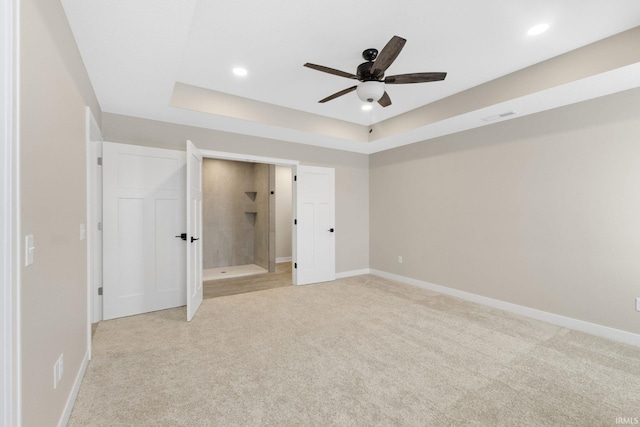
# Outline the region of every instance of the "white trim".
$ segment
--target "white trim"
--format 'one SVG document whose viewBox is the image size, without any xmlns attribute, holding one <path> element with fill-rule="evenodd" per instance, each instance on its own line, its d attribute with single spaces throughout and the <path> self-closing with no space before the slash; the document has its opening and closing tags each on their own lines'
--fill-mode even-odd
<svg viewBox="0 0 640 427">
<path fill-rule="evenodd" d="M 20 255 L 19 178 L 19 27 L 20 5 L 18 0 L 9 0 L 0 4 L 0 426 L 21 426 L 21 368 L 20 301 L 19 285 L 20 281 Z"/>
<path fill-rule="evenodd" d="M 288 257 L 280 257 L 276 258 L 276 264 L 284 263 L 286 262 L 290 262 L 292 261 L 292 257 L 290 256 Z"/>
<path fill-rule="evenodd" d="M 13 235 L 12 231 L 14 207 L 13 202 L 13 148 L 14 144 L 13 133 L 13 89 L 13 54 L 14 50 L 13 37 L 13 1 L 4 1 L 0 10 L 0 26 L 3 30 L 0 35 L 0 99 L 0 162 L 0 426 L 13 426 L 14 412 L 14 358 L 13 336 L 14 326 L 14 284 Z"/>
<path fill-rule="evenodd" d="M 300 164 L 300 162 L 296 160 L 283 159 L 242 154 L 207 150 L 199 150 L 204 158 L 216 158 L 220 159 L 256 163 L 261 163 L 272 164 L 282 166 L 295 166 Z"/>
<path fill-rule="evenodd" d="M 22 317 L 21 309 L 22 305 L 21 287 L 22 283 L 21 272 L 21 256 L 22 250 L 21 241 L 21 178 L 20 156 L 21 148 L 21 134 L 20 127 L 21 121 L 20 110 L 21 106 L 20 77 L 20 38 L 21 28 L 20 24 L 21 10 L 21 0 L 12 0 L 14 5 L 14 29 L 13 34 L 15 38 L 14 45 L 14 80 L 13 84 L 14 102 L 13 122 L 14 130 L 13 140 L 15 151 L 13 155 L 13 177 L 14 181 L 13 190 L 13 199 L 15 204 L 13 209 L 14 221 L 13 227 L 14 249 L 13 261 L 15 270 L 13 279 L 15 295 L 14 297 L 13 318 L 15 322 L 14 333 L 14 347 L 13 352 L 14 358 L 14 397 L 13 408 L 15 412 L 13 421 L 16 426 L 21 426 L 23 418 L 22 409 Z"/>
<path fill-rule="evenodd" d="M 616 341 L 640 347 L 640 335 L 633 333 L 572 318 L 527 307 L 470 293 L 442 286 L 419 280 L 377 270 L 371 268 L 371 274 L 391 280 L 426 289 L 495 308 L 521 315 L 571 329 L 583 332 Z"/>
<path fill-rule="evenodd" d="M 243 154 L 199 149 L 200 152 L 203 158 L 213 158 L 236 161 L 271 164 L 281 166 L 287 166 L 292 167 L 292 179 L 295 174 L 295 170 L 293 168 L 299 165 L 301 161 L 294 160 L 248 155 Z M 289 257 L 289 261 L 295 258 L 297 249 L 296 242 L 296 229 L 292 222 L 292 257 Z M 296 218 L 295 209 L 297 187 L 295 181 L 292 186 L 292 218 Z M 292 267 L 292 283 L 297 285 L 297 270 Z"/>
<path fill-rule="evenodd" d="M 357 276 L 371 274 L 371 270 L 367 268 L 367 269 L 354 270 L 345 272 L 337 273 L 336 274 L 336 279 L 340 279 L 345 278 Z"/>
<path fill-rule="evenodd" d="M 101 321 L 102 312 L 96 308 L 101 308 L 96 300 L 98 299 L 96 288 L 98 286 L 95 282 L 96 263 L 95 255 L 96 249 L 95 247 L 97 218 L 96 205 L 97 190 L 96 186 L 97 162 L 97 146 L 102 139 L 102 133 L 92 112 L 89 106 L 85 106 L 86 118 L 85 122 L 86 126 L 86 200 L 87 204 L 86 219 L 86 233 L 87 291 L 87 349 L 89 361 L 93 352 L 91 346 L 92 324 L 99 315 Z"/>
<path fill-rule="evenodd" d="M 61 427 L 67 426 L 77 397 L 79 392 L 82 381 L 89 363 L 90 355 L 88 351 L 84 357 L 81 364 L 80 368 L 76 376 L 70 395 L 69 395 L 63 412 L 59 421 L 58 426 Z"/>
<path fill-rule="evenodd" d="M 85 241 L 86 247 L 86 275 L 87 297 L 87 323 L 86 328 L 87 350 L 89 359 L 91 359 L 91 337 L 92 303 L 92 278 L 94 269 L 92 259 L 93 254 L 92 245 L 93 241 L 92 218 L 92 178 L 92 167 L 90 159 L 92 153 L 90 141 L 91 125 L 91 115 L 90 107 L 85 106 L 85 149 L 86 175 L 85 179 L 86 205 L 86 217 L 85 221 L 86 237 Z"/>
</svg>

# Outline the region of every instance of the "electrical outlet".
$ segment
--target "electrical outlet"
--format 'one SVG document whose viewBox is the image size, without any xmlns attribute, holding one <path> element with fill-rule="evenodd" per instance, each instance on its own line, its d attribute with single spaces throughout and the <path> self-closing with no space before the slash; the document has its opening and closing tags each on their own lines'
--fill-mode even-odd
<svg viewBox="0 0 640 427">
<path fill-rule="evenodd" d="M 400 264 L 404 263 L 403 262 L 403 258 L 402 256 L 398 256 L 397 261 Z"/>
<path fill-rule="evenodd" d="M 636 311 L 640 311 L 640 297 L 637 297 L 636 300 Z"/>
</svg>

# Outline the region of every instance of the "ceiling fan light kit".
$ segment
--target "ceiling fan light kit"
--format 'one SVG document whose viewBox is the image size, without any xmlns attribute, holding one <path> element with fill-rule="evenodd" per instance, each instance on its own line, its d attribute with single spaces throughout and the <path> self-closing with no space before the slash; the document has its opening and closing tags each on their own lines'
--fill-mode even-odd
<svg viewBox="0 0 640 427">
<path fill-rule="evenodd" d="M 443 72 L 428 72 L 404 74 L 385 77 L 384 74 L 387 69 L 395 60 L 407 41 L 399 36 L 394 36 L 379 53 L 377 49 L 370 48 L 363 51 L 362 55 L 366 62 L 359 65 L 355 74 L 350 73 L 311 63 L 304 64 L 304 66 L 319 71 L 359 81 L 359 84 L 337 92 L 319 101 L 319 103 L 324 103 L 351 92 L 355 90 L 362 101 L 370 103 L 377 102 L 383 107 L 391 106 L 391 100 L 385 88 L 385 84 L 403 84 L 431 82 L 444 80 L 447 73 Z"/>
<path fill-rule="evenodd" d="M 362 101 L 371 103 L 376 102 L 380 100 L 384 94 L 385 90 L 384 83 L 379 81 L 364 81 L 358 85 L 356 91 L 358 96 Z"/>
</svg>

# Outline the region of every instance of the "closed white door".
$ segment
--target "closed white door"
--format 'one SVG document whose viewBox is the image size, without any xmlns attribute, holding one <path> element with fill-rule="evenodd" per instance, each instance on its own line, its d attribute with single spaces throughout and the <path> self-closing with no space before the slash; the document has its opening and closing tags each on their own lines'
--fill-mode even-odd
<svg viewBox="0 0 640 427">
<path fill-rule="evenodd" d="M 187 203 L 186 207 L 187 215 L 187 269 L 186 273 L 187 291 L 187 320 L 191 321 L 203 300 L 203 294 L 202 271 L 203 267 L 202 248 L 202 156 L 199 150 L 195 147 L 191 141 L 187 141 L 187 168 L 186 197 Z"/>
<path fill-rule="evenodd" d="M 185 204 L 185 152 L 105 142 L 103 146 L 103 233 L 104 255 L 103 311 L 105 320 L 186 305 L 185 259 L 185 242 L 179 237 L 186 227 Z"/>
<path fill-rule="evenodd" d="M 295 203 L 294 247 L 295 254 L 293 274 L 294 284 L 301 285 L 335 280 L 335 172 L 333 168 L 317 167 L 298 165 L 295 172 L 294 191 Z"/>
</svg>

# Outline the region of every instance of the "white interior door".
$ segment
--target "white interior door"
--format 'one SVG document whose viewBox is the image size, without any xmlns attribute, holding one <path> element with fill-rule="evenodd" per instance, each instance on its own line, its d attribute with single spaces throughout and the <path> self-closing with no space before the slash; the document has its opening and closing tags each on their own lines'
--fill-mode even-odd
<svg viewBox="0 0 640 427">
<path fill-rule="evenodd" d="M 295 209 L 294 244 L 294 284 L 301 285 L 335 280 L 335 172 L 333 168 L 317 167 L 298 165 L 295 172 L 296 177 L 294 183 Z"/>
<path fill-rule="evenodd" d="M 102 236 L 103 188 L 101 163 L 102 159 L 102 145 L 103 137 L 99 126 L 89 107 L 85 107 L 86 114 L 87 146 L 87 225 L 86 229 L 87 245 L 88 304 L 90 308 L 89 323 L 95 323 L 103 320 L 103 302 L 102 293 L 103 271 L 103 245 Z M 89 325 L 88 332 L 90 342 L 91 330 Z"/>
<path fill-rule="evenodd" d="M 186 205 L 187 217 L 187 269 L 186 273 L 187 289 L 187 320 L 191 321 L 203 300 L 203 292 L 202 273 L 203 267 L 202 242 L 202 155 L 199 150 L 195 147 L 191 141 L 187 141 L 187 172 L 186 193 L 187 207 Z"/>
<path fill-rule="evenodd" d="M 104 256 L 103 273 L 103 312 L 104 320 L 186 305 L 185 263 L 185 244 L 178 236 L 185 231 L 185 152 L 105 142 L 103 146 L 103 250 Z"/>
</svg>

